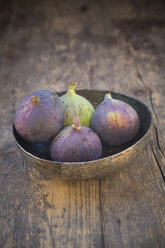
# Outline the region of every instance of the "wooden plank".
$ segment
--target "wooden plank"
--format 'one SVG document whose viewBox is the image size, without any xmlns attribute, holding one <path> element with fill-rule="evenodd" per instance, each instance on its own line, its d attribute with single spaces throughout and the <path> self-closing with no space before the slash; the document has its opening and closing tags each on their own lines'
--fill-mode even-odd
<svg viewBox="0 0 165 248">
<path fill-rule="evenodd" d="M 165 240 L 165 221 L 164 214 L 165 210 L 164 201 L 165 194 L 164 193 L 165 188 L 164 181 L 157 168 L 157 164 L 153 162 L 154 158 L 150 158 L 150 147 L 144 152 L 143 156 L 139 156 L 138 160 L 133 163 L 130 168 L 122 171 L 118 174 L 116 174 L 111 178 L 101 181 L 101 194 L 102 216 L 105 238 L 104 236 L 105 243 L 105 247 L 163 247 Z"/>
<path fill-rule="evenodd" d="M 4 178 L 1 177 L 1 192 L 5 191 L 0 209 L 1 214 L 2 216 L 0 225 L 3 229 L 0 235 L 0 246 L 3 247 L 80 247 L 102 247 L 102 235 L 100 221 L 98 182 L 93 180 L 89 182 L 66 183 L 58 180 L 46 181 L 40 181 L 32 180 L 21 170 L 18 172 L 9 172 L 5 174 Z"/>
</svg>

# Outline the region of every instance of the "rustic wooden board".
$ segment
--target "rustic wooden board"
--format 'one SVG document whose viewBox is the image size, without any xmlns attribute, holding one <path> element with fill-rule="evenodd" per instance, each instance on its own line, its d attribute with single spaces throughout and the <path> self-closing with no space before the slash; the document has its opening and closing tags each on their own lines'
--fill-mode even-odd
<svg viewBox="0 0 165 248">
<path fill-rule="evenodd" d="M 165 7 L 163 1 L 100 1 L 39 1 L 17 1 L 0 2 L 0 83 L 1 87 L 0 98 L 0 122 L 1 132 L 0 155 L 0 247 L 8 248 L 13 247 L 99 247 L 150 247 L 164 247 L 165 241 L 165 123 L 164 97 L 165 91 L 165 48 L 164 44 L 165 36 Z M 67 89 L 69 83 L 74 80 L 78 81 L 79 88 L 109 89 L 122 92 L 136 97 L 148 105 L 152 113 L 154 122 L 153 133 L 149 145 L 134 163 L 130 167 L 104 180 L 98 180 L 74 182 L 63 182 L 59 180 L 39 180 L 34 177 L 29 177 L 23 169 L 21 156 L 16 148 L 12 132 L 12 124 L 14 114 L 23 97 L 34 90 L 48 88 L 58 91 Z"/>
</svg>

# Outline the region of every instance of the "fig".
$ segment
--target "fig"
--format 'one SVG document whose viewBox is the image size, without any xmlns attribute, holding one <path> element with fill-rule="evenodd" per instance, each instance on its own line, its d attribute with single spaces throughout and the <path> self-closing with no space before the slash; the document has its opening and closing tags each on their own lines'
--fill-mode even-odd
<svg viewBox="0 0 165 248">
<path fill-rule="evenodd" d="M 35 156 L 36 156 L 43 159 L 50 160 L 50 142 L 44 142 L 46 143 L 33 144 L 35 143 L 28 144 L 28 151 Z"/>
<path fill-rule="evenodd" d="M 70 86 L 68 91 L 67 92 L 67 93 L 60 97 L 63 105 L 64 111 L 64 126 L 68 126 L 72 125 L 74 119 L 77 115 L 79 117 L 81 125 L 88 127 L 90 127 L 90 125 L 91 117 L 94 111 L 94 108 L 90 102 L 85 98 L 79 95 L 75 92 L 75 88 L 77 85 L 78 84 L 73 82 Z"/>
<path fill-rule="evenodd" d="M 14 121 L 14 125 L 16 130 L 20 135 L 24 139 L 29 142 L 36 143 L 42 143 L 46 142 L 50 140 L 62 129 L 63 125 L 64 117 L 64 113 L 61 101 L 55 92 L 48 90 L 41 90 L 34 92 L 25 98 L 19 107 L 15 114 Z"/>
<path fill-rule="evenodd" d="M 100 103 L 97 107 L 92 117 L 91 122 L 91 127 L 99 136 L 102 142 L 114 146 L 121 145 L 131 140 L 135 137 L 138 132 L 139 128 L 139 119 L 137 114 L 135 110 L 128 104 L 120 100 L 114 99 L 113 99 L 110 93 L 109 93 L 105 95 L 103 102 Z"/>
<path fill-rule="evenodd" d="M 66 162 L 83 162 L 88 161 L 95 160 L 100 158 L 102 153 L 102 144 L 97 134 L 89 128 L 84 126 L 80 126 L 80 118 L 76 117 L 72 126 L 68 126 L 63 129 L 53 140 L 51 144 L 51 159 L 55 161 Z"/>
</svg>

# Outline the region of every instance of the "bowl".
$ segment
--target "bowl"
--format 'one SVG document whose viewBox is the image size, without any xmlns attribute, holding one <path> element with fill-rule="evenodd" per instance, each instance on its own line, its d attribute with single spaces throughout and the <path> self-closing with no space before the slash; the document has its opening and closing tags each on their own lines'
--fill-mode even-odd
<svg viewBox="0 0 165 248">
<path fill-rule="evenodd" d="M 137 135 L 129 142 L 121 146 L 117 147 L 103 145 L 103 153 L 101 159 L 85 162 L 62 162 L 50 161 L 48 153 L 46 159 L 42 158 L 40 154 L 34 151 L 33 147 L 20 137 L 13 124 L 13 134 L 15 138 L 16 143 L 21 153 L 23 160 L 25 169 L 29 173 L 31 173 L 37 176 L 47 178 L 45 179 L 54 178 L 59 178 L 65 180 L 87 180 L 97 178 L 103 178 L 111 175 L 117 171 L 125 168 L 129 166 L 133 166 L 133 162 L 136 158 L 144 149 L 147 144 L 150 137 L 151 132 L 152 120 L 151 114 L 149 110 L 146 105 L 137 99 L 121 93 L 111 91 L 97 90 L 90 90 L 85 89 L 81 90 L 77 90 L 76 92 L 81 95 L 85 97 L 92 103 L 95 108 L 103 101 L 104 95 L 110 92 L 113 98 L 121 100 L 131 105 L 136 111 L 139 117 L 140 123 L 140 127 Z M 67 92 L 59 92 L 58 95 L 60 96 Z"/>
</svg>

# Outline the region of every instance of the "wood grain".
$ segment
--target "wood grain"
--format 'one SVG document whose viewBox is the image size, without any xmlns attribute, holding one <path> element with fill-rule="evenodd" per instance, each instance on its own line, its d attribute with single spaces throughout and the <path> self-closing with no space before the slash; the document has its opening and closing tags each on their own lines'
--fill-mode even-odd
<svg viewBox="0 0 165 248">
<path fill-rule="evenodd" d="M 164 107 L 165 81 L 165 49 L 164 45 L 165 33 L 165 7 L 163 1 L 119 1 L 87 1 L 56 1 L 50 0 L 37 2 L 33 0 L 27 1 L 15 0 L 0 4 L 0 117 L 1 140 L 0 145 L 0 246 L 5 248 L 62 247 L 85 248 L 89 247 L 126 248 L 132 247 L 163 248 L 165 241 L 165 113 Z M 72 80 L 78 81 L 79 88 L 104 89 L 118 91 L 134 96 L 146 103 L 151 110 L 154 122 L 153 133 L 149 145 L 129 167 L 104 180 L 97 180 L 73 182 L 64 182 L 57 179 L 51 180 L 40 180 L 34 177 L 30 177 L 24 170 L 22 158 L 16 148 L 12 134 L 12 125 L 14 113 L 23 98 L 34 90 L 48 88 L 58 91 L 66 90 Z"/>
</svg>

